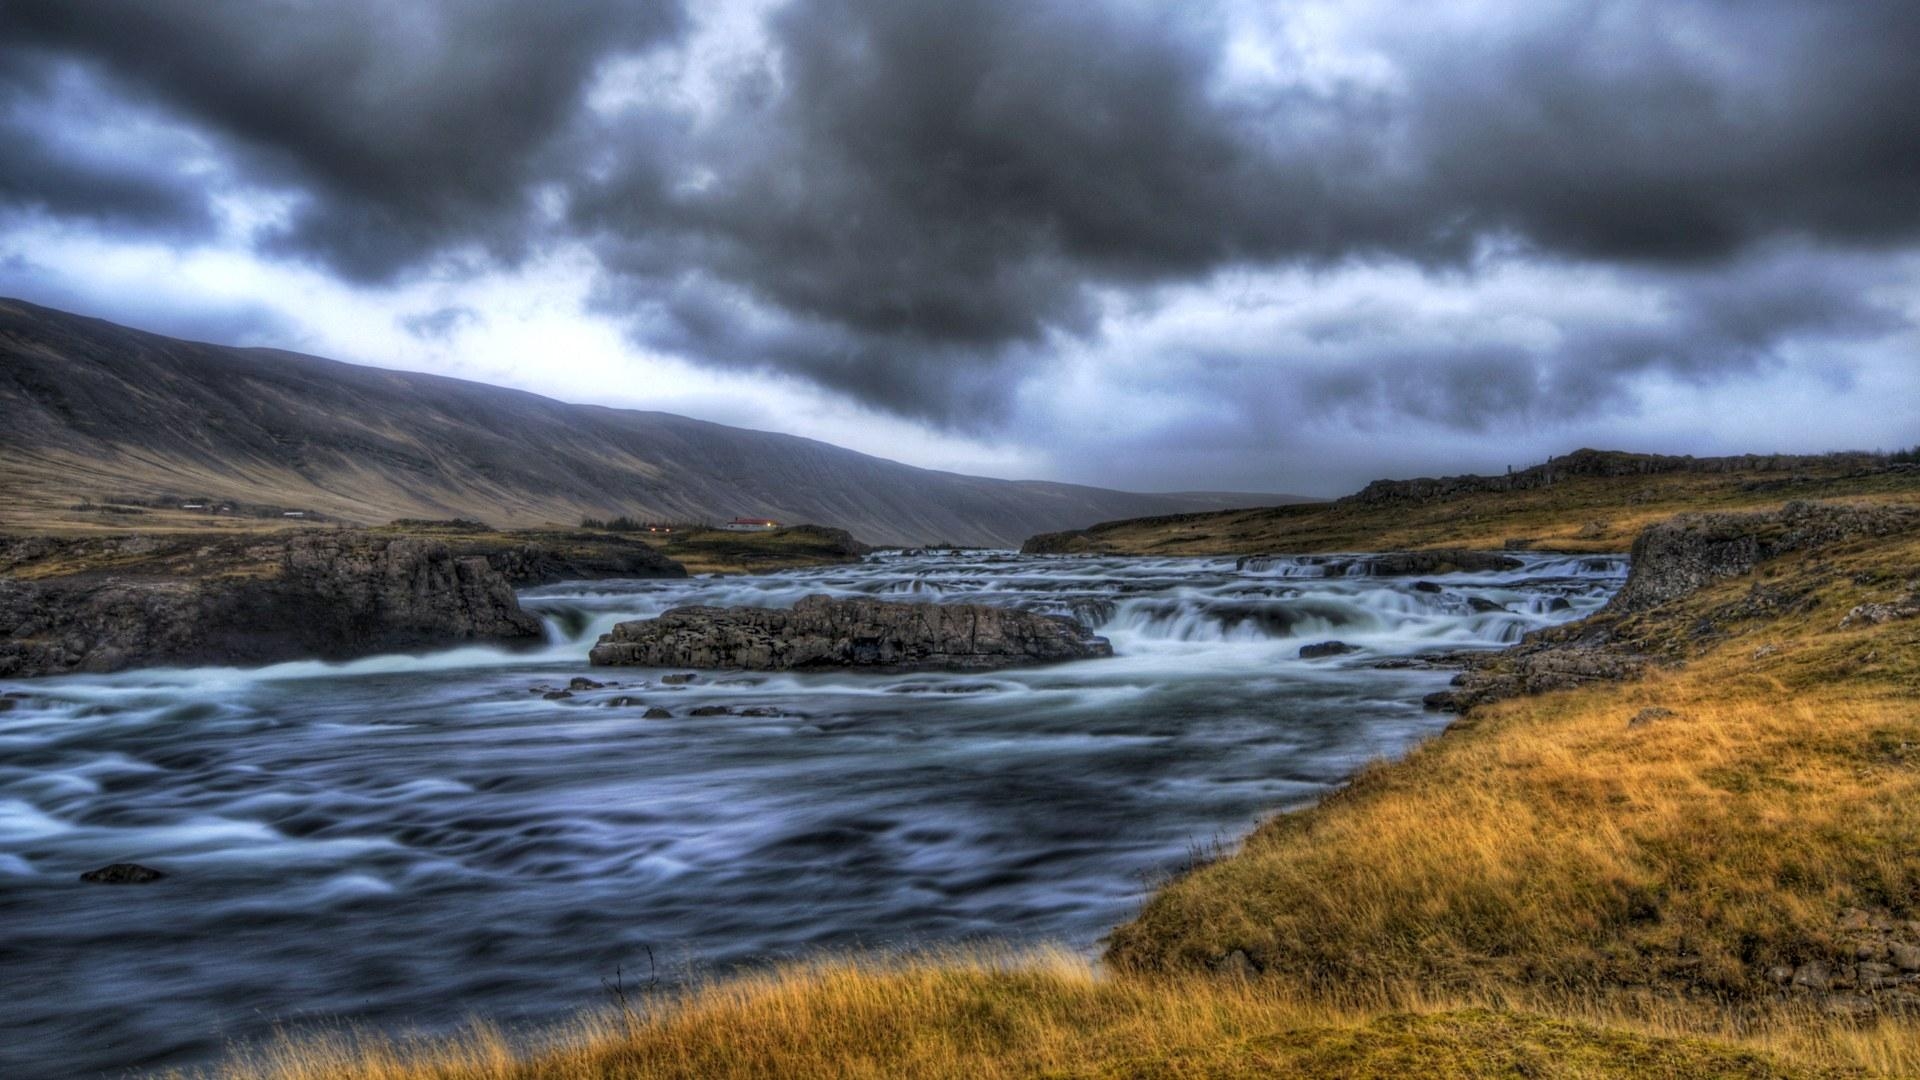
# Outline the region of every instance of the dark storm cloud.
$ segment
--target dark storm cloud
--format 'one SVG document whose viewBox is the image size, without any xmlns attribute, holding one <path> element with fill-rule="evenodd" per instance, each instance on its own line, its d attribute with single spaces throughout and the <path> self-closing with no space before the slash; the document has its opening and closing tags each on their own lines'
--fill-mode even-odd
<svg viewBox="0 0 1920 1080">
<path fill-rule="evenodd" d="M 1791 252 L 1911 248 L 1920 231 L 1920 3 L 1704 0 L 1342 10 L 1335 48 L 1369 61 L 1329 73 L 1278 47 L 1274 77 L 1235 82 L 1236 13 L 1208 5 L 1096 4 L 1078 0 L 793 0 L 771 12 L 765 53 L 729 58 L 697 92 L 677 84 L 672 62 L 650 73 L 626 105 L 589 108 L 582 91 L 610 59 L 685 39 L 673 7 L 622 2 L 267 5 L 0 0 L 0 73 L 57 61 L 78 64 L 115 92 L 168 109 L 227 148 L 232 173 L 302 196 L 273 250 L 315 255 L 351 278 L 378 279 L 464 243 L 510 258 L 530 241 L 586 240 L 602 264 L 595 306 L 622 319 L 637 340 L 709 363 L 788 372 L 893 411 L 959 427 L 988 425 L 1012 411 L 1019 387 L 1060 345 L 1099 340 L 1113 300 L 1243 267 L 1414 265 L 1436 278 L 1479 275 L 1490 259 L 1603 269 L 1644 283 L 1661 319 L 1567 328 L 1544 345 L 1466 339 L 1351 356 L 1346 370 L 1302 381 L 1306 393 L 1475 430 L 1510 415 L 1543 415 L 1622 400 L 1626 381 L 1650 373 L 1695 381 L 1764 369 L 1795 336 L 1870 334 L 1899 320 L 1859 300 L 1872 278 L 1790 279 Z M 193 199 L 165 167 L 120 171 L 55 139 L 33 140 L 0 170 L 0 199 L 70 216 L 192 223 Z"/>
<path fill-rule="evenodd" d="M 1394 60 L 1398 86 L 1287 86 L 1239 96 L 1218 92 L 1226 31 L 1220 20 L 1135 7 L 970 1 L 932 9 L 873 0 L 821 0 L 793 4 L 776 16 L 777 76 L 750 76 L 725 121 L 667 154 L 703 179 L 680 190 L 657 154 L 581 194 L 576 220 L 600 236 L 606 266 L 639 292 L 678 298 L 635 323 L 644 339 L 690 347 L 716 361 L 794 369 L 887 407 L 952 422 L 957 389 L 1057 333 L 1092 332 L 1088 287 L 1191 279 L 1230 265 L 1395 257 L 1462 269 L 1490 238 L 1536 258 L 1651 268 L 1727 261 L 1780 238 L 1837 245 L 1909 244 L 1920 229 L 1919 5 L 1746 3 L 1539 5 L 1494 26 L 1381 25 L 1367 39 Z M 1672 339 L 1581 343 L 1561 355 L 1492 361 L 1484 355 L 1437 376 L 1462 423 L 1526 402 L 1536 386 L 1562 393 L 1600 371 L 1615 373 L 1661 363 L 1699 371 L 1749 365 L 1770 345 L 1732 325 L 1761 299 L 1794 309 L 1771 329 L 1846 315 L 1848 289 L 1719 298 L 1720 316 L 1685 311 Z M 751 303 L 776 311 L 796 328 L 791 338 L 743 343 L 700 313 Z M 662 128 L 639 123 L 650 148 Z M 1700 321 L 1700 341 L 1677 332 Z"/>
<path fill-rule="evenodd" d="M 51 112 L 43 103 L 56 94 L 63 73 L 45 58 L 19 55 L 0 48 L 0 146 L 0 207 L 39 212 L 116 228 L 146 230 L 161 234 L 194 234 L 212 226 L 201 184 L 181 171 L 156 167 L 144 157 L 89 147 L 69 137 L 77 119 L 97 124 L 106 119 L 104 102 L 68 102 L 80 116 Z"/>
<path fill-rule="evenodd" d="M 1634 386 L 1639 376 L 1654 375 L 1702 387 L 1730 377 L 1762 375 L 1783 364 L 1782 343 L 1810 343 L 1824 348 L 1886 336 L 1909 326 L 1900 310 L 1859 287 L 1876 269 L 1865 260 L 1781 254 L 1708 269 L 1647 270 L 1633 279 L 1661 301 L 1658 312 L 1639 313 L 1608 310 L 1560 320 L 1552 346 L 1527 348 L 1506 341 L 1461 339 L 1455 328 L 1430 327 L 1396 310 L 1354 314 L 1342 321 L 1343 330 L 1370 342 L 1341 356 L 1340 370 L 1301 378 L 1295 393 L 1306 412 L 1336 413 L 1361 426 L 1376 428 L 1410 418 L 1469 432 L 1493 432 L 1512 422 L 1556 423 L 1635 408 Z M 1844 364 L 1829 359 L 1830 373 L 1845 379 Z M 1388 321 L 1405 322 L 1396 340 Z"/>
<path fill-rule="evenodd" d="M 529 185 L 539 180 L 542 155 L 579 107 L 584 85 L 603 57 L 655 44 L 679 27 L 678 9 L 668 1 L 576 0 L 561 4 L 529 4 L 495 0 L 353 0 L 275 3 L 229 0 L 159 3 L 148 0 L 5 0 L 0 5 L 2 65 L 19 66 L 50 56 L 84 63 L 133 101 L 159 104 L 227 140 L 255 178 L 295 188 L 305 199 L 276 245 L 282 250 L 316 255 L 348 277 L 376 280 L 452 244 L 475 242 L 510 253 L 527 234 Z"/>
</svg>

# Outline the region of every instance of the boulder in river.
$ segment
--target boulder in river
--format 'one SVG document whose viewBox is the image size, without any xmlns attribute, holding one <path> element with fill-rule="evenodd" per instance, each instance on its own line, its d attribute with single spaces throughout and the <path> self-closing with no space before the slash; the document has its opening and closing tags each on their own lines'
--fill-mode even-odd
<svg viewBox="0 0 1920 1080">
<path fill-rule="evenodd" d="M 676 607 L 654 619 L 620 623 L 589 652 L 593 664 L 764 670 L 865 667 L 893 670 L 926 669 L 986 669 L 1112 656 L 1111 645 L 1069 618 L 973 604 L 910 604 L 814 595 L 802 599 L 792 609 Z"/>
<path fill-rule="evenodd" d="M 1335 640 L 1305 645 L 1299 649 L 1299 658 L 1304 659 L 1314 659 L 1341 655 L 1357 651 L 1359 647 L 1340 641 Z"/>
<path fill-rule="evenodd" d="M 135 863 L 124 862 L 112 864 L 80 874 L 80 880 L 87 883 L 108 884 L 142 884 L 154 882 L 167 876 L 161 871 Z"/>
</svg>

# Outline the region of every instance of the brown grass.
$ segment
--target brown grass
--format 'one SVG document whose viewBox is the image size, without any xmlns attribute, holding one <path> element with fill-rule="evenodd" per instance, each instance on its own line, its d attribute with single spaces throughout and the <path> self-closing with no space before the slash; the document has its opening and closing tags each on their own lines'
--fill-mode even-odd
<svg viewBox="0 0 1920 1080">
<path fill-rule="evenodd" d="M 1618 1022 L 1607 1028 L 1586 1020 L 1442 1003 L 1423 1003 L 1388 1011 L 1310 1001 L 1255 982 L 1187 977 L 1154 981 L 1103 976 L 1079 960 L 1057 954 L 1013 960 L 955 957 L 884 964 L 845 962 L 793 969 L 704 987 L 642 1014 L 601 1013 L 524 1044 L 482 1025 L 459 1039 L 408 1043 L 350 1034 L 283 1040 L 236 1059 L 216 1074 L 225 1080 L 424 1080 L 754 1077 L 758 1078 L 1029 1077 L 1634 1077 L 1651 1076 L 1806 1077 L 1851 1075 L 1849 1070 L 1818 1062 L 1865 1056 L 1825 1044 L 1775 1051 L 1756 1038 L 1743 1045 L 1665 1030 L 1650 1022 Z M 1885 1040 L 1865 1035 L 1874 1052 L 1884 1053 Z"/>
</svg>

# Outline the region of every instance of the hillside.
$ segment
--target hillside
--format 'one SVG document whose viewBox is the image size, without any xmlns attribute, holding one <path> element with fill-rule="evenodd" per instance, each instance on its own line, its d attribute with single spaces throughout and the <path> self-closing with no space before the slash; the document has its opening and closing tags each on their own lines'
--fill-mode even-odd
<svg viewBox="0 0 1920 1080">
<path fill-rule="evenodd" d="M 1030 537 L 1023 548 L 1030 553 L 1201 555 L 1517 547 L 1570 552 L 1622 552 L 1645 527 L 1678 513 L 1776 506 L 1787 500 L 1840 498 L 1865 502 L 1920 500 L 1920 466 L 1865 452 L 1809 456 L 1775 455 L 1699 458 L 1583 449 L 1512 474 L 1376 481 L 1359 492 L 1331 502 L 1156 516 L 1100 523 L 1089 528 Z"/>
<path fill-rule="evenodd" d="M 354 365 L 275 350 L 232 348 L 173 339 L 13 300 L 0 302 L 0 526 L 15 528 L 177 527 L 271 521 L 292 510 L 316 519 L 375 524 L 395 518 L 471 518 L 508 528 L 572 523 L 589 516 L 701 521 L 754 515 L 846 528 L 865 543 L 1011 546 L 1034 532 L 1069 528 L 1104 519 L 1284 501 L 1286 496 L 1203 493 L 1147 495 L 1058 483 L 989 479 L 917 468 L 794 436 L 735 428 L 670 414 L 578 405 L 473 382 Z M 188 502 L 234 505 L 225 521 L 179 507 Z"/>
</svg>

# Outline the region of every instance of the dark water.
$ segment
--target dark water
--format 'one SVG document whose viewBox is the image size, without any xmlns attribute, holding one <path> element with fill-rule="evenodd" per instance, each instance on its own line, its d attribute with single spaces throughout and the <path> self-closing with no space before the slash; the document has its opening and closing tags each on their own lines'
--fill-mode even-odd
<svg viewBox="0 0 1920 1080">
<path fill-rule="evenodd" d="M 1240 835 L 1263 813 L 1315 799 L 1371 757 L 1396 755 L 1446 723 L 1417 704 L 1446 674 L 1371 669 L 1380 656 L 1499 642 L 1596 608 L 1619 583 L 1625 564 L 1529 557 L 1524 572 L 1443 577 L 1444 593 L 1416 591 L 1410 578 L 1320 577 L 1318 564 L 1284 559 L 1242 574 L 1228 561 L 968 557 L 879 557 L 857 566 L 724 581 L 599 583 L 534 591 L 525 602 L 551 617 L 554 643 L 533 655 L 479 649 L 357 662 L 61 678 L 0 686 L 30 696 L 0 718 L 0 986 L 0 1077 L 84 1075 L 203 1062 L 280 1024 L 346 1019 L 392 1028 L 446 1028 L 479 1014 L 510 1024 L 548 1020 L 603 1001 L 602 978 L 647 971 L 649 949 L 664 978 L 836 949 L 996 940 L 1059 942 L 1088 951 L 1196 846 Z M 784 606 L 811 592 L 1002 603 L 1075 615 L 1113 638 L 1115 659 L 994 675 L 796 675 L 707 678 L 685 689 L 662 686 L 659 671 L 589 669 L 584 646 L 611 622 L 690 601 Z M 171 876 L 150 886 L 81 885 L 80 871 L 122 859 L 158 866 Z M 528 691 L 581 674 L 626 684 L 553 702 Z M 1331 636 L 1365 648 L 1333 661 L 1299 661 L 1299 645 Z M 673 710 L 666 721 L 606 703 L 621 693 Z M 689 717 L 705 703 L 772 714 Z M 1475 614 L 1473 595 L 1512 609 Z"/>
</svg>

